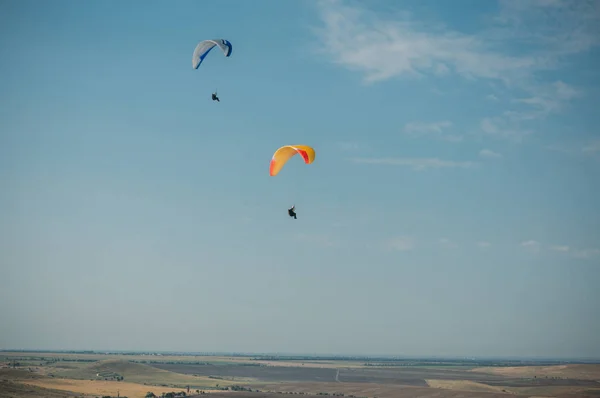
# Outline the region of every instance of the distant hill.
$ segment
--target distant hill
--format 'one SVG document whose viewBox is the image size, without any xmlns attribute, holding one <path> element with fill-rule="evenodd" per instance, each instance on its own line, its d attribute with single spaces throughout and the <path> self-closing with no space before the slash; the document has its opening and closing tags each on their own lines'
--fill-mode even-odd
<svg viewBox="0 0 600 398">
<path fill-rule="evenodd" d="M 34 372 L 28 370 L 20 369 L 2 368 L 0 371 L 0 380 L 31 379 L 36 379 L 43 378 L 44 376 Z"/>
<path fill-rule="evenodd" d="M 595 380 L 600 381 L 600 365 L 594 364 L 567 364 L 565 365 L 539 366 L 507 367 L 484 367 L 471 369 L 475 372 L 480 372 L 500 375 L 512 377 L 553 377 L 586 380 Z"/>
<path fill-rule="evenodd" d="M 122 380 L 141 384 L 171 386 L 184 387 L 190 384 L 190 387 L 200 388 L 215 387 L 218 383 L 221 387 L 235 384 L 225 380 L 217 380 L 204 377 L 182 374 L 156 368 L 148 365 L 131 362 L 123 360 L 101 360 L 79 368 L 66 370 L 54 373 L 58 377 L 77 379 L 110 380 Z"/>
<path fill-rule="evenodd" d="M 0 398 L 43 398 L 54 398 L 77 397 L 82 395 L 62 390 L 49 389 L 36 386 L 28 385 L 23 384 L 7 380 L 0 380 Z"/>
</svg>

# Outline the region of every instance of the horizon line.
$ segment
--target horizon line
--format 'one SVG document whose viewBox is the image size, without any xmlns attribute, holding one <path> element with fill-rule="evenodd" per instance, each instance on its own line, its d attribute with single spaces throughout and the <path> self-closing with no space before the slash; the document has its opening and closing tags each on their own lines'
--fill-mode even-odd
<svg viewBox="0 0 600 398">
<path fill-rule="evenodd" d="M 593 357 L 571 356 L 513 356 L 491 355 L 482 356 L 478 355 L 416 355 L 394 354 L 356 354 L 322 353 L 265 352 L 239 351 L 201 351 L 179 350 L 150 350 L 100 349 L 45 349 L 1 348 L 0 352 L 21 352 L 25 353 L 29 352 L 46 353 L 83 353 L 104 355 L 117 354 L 150 354 L 196 356 L 236 356 L 259 357 L 264 356 L 287 357 L 324 358 L 355 359 L 384 359 L 413 360 L 419 359 L 438 360 L 460 360 L 464 361 L 473 360 L 496 360 L 519 361 L 587 362 L 590 363 L 600 363 L 600 358 Z"/>
</svg>

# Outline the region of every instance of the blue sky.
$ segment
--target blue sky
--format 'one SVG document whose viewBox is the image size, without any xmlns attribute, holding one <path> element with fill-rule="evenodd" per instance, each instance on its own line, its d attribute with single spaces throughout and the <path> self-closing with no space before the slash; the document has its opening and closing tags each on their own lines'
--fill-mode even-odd
<svg viewBox="0 0 600 398">
<path fill-rule="evenodd" d="M 0 348 L 173 350 L 416 355 L 600 357 L 600 220 L 599 47 L 600 7 L 594 1 L 382 1 L 356 2 L 274 1 L 69 1 L 37 2 L 24 0 L 0 2 L 0 320 Z M 277 177 L 268 176 L 269 159 L 279 145 L 306 144 L 316 148 L 316 163 L 307 166 L 294 157 Z M 193 49 L 200 40 L 226 37 L 234 47 L 230 59 L 214 50 L 197 71 L 190 66 Z M 289 219 L 285 208 L 297 204 L 298 220 Z M 217 88 L 222 102 L 213 104 L 209 94 Z"/>
</svg>

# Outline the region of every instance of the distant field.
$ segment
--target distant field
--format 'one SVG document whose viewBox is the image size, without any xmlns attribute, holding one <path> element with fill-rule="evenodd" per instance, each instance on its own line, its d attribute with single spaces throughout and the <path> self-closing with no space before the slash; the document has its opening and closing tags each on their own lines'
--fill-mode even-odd
<svg viewBox="0 0 600 398">
<path fill-rule="evenodd" d="M 120 396 L 126 396 L 130 398 L 135 397 L 144 397 L 148 391 L 160 396 L 162 392 L 179 391 L 185 391 L 181 388 L 150 386 L 129 382 L 122 382 L 98 380 L 87 380 L 55 379 L 44 379 L 42 380 L 33 380 L 25 382 L 26 384 L 44 388 L 67 391 L 76 392 L 82 394 L 89 394 L 97 396 L 111 395 L 116 397 L 119 393 Z"/>
<path fill-rule="evenodd" d="M 197 397 L 200 398 L 249 398 L 281 398 L 282 394 L 266 392 L 222 392 L 214 391 L 207 395 L 189 395 L 188 398 L 192 397 L 193 398 Z M 322 398 L 322 396 L 304 394 L 302 397 L 305 398 Z"/>
<path fill-rule="evenodd" d="M 547 366 L 518 366 L 473 367 L 468 365 L 468 361 L 397 360 L 365 361 L 287 359 L 277 360 L 266 358 L 259 361 L 244 357 L 185 356 L 76 354 L 70 353 L 0 353 L 0 388 L 13 392 L 0 397 L 23 398 L 27 396 L 57 398 L 65 390 L 64 396 L 87 395 L 96 397 L 106 395 L 134 398 L 142 398 L 150 391 L 159 396 L 164 392 L 184 391 L 189 384 L 191 392 L 201 390 L 211 393 L 210 397 L 253 398 L 266 398 L 290 394 L 323 394 L 375 398 L 501 398 L 517 397 L 522 398 L 545 397 L 568 398 L 600 398 L 600 365 L 578 364 L 566 364 Z M 232 391 L 222 392 L 216 390 L 236 386 L 263 391 L 258 393 Z"/>
<path fill-rule="evenodd" d="M 504 387 L 492 386 L 485 384 L 467 380 L 427 380 L 427 383 L 430 387 L 435 388 L 452 390 L 463 391 L 484 392 L 507 393 L 513 393 Z"/>
<path fill-rule="evenodd" d="M 56 398 L 75 397 L 80 395 L 75 393 L 62 390 L 53 390 L 31 385 L 27 385 L 6 380 L 0 380 L 0 398 Z"/>
<path fill-rule="evenodd" d="M 514 379 L 506 376 L 472 372 L 463 369 L 451 367 L 447 368 L 439 367 L 403 367 L 393 368 L 389 367 L 383 368 L 370 367 L 360 368 L 341 368 L 337 369 L 323 368 L 308 368 L 300 366 L 294 367 L 266 367 L 226 365 L 161 364 L 160 364 L 152 364 L 153 367 L 174 372 L 204 376 L 217 376 L 226 378 L 235 377 L 247 377 L 266 382 L 278 382 L 282 381 L 295 382 L 331 382 L 336 381 L 346 383 L 370 383 L 407 385 L 427 387 L 426 379 L 455 380 L 470 380 L 497 385 L 511 384 Z M 520 386 L 528 386 L 531 384 L 525 383 Z M 553 383 L 547 379 L 546 383 Z"/>
<path fill-rule="evenodd" d="M 335 369 L 325 368 L 306 367 L 260 366 L 220 365 L 201 365 L 179 364 L 152 364 L 152 367 L 164 370 L 186 374 L 193 374 L 203 376 L 215 376 L 227 378 L 239 378 L 246 377 L 263 381 L 335 381 L 335 377 L 337 372 Z"/>
<path fill-rule="evenodd" d="M 60 353 L 50 352 L 10 352 L 0 352 L 0 360 L 8 361 L 17 358 L 24 358 L 28 361 L 40 362 L 59 359 L 69 361 L 88 361 L 90 362 L 111 359 L 118 359 L 128 361 L 134 361 L 138 362 L 143 361 L 178 362 L 199 362 L 222 363 L 230 363 L 249 362 L 250 358 L 240 357 L 208 356 L 190 356 L 162 355 L 133 355 L 111 354 L 101 354 L 97 353 L 89 354 Z"/>
<path fill-rule="evenodd" d="M 517 394 L 527 397 L 546 397 L 569 398 L 584 398 L 591 397 L 600 398 L 600 389 L 593 389 L 582 387 L 552 387 L 546 386 L 544 387 L 510 388 Z"/>
<path fill-rule="evenodd" d="M 247 360 L 248 363 L 272 366 L 288 367 L 325 368 L 333 369 L 341 367 L 356 368 L 360 368 L 365 366 L 363 361 L 321 361 L 323 362 L 315 361 L 307 361 L 299 360 L 293 361 L 289 360 L 281 361 L 257 360 Z M 239 361 L 243 363 L 245 361 Z"/>
<path fill-rule="evenodd" d="M 45 377 L 41 374 L 34 371 L 30 371 L 27 369 L 20 369 L 0 368 L 0 381 L 13 380 L 17 379 L 21 380 L 32 379 L 38 379 Z"/>
<path fill-rule="evenodd" d="M 54 373 L 57 377 L 73 379 L 86 379 L 101 380 L 113 377 L 123 377 L 123 381 L 142 384 L 146 384 L 172 386 L 185 386 L 189 385 L 194 388 L 204 388 L 220 386 L 226 386 L 234 384 L 232 381 L 192 375 L 177 373 L 142 364 L 128 362 L 121 360 L 106 360 L 88 364 L 86 366 Z M 242 379 L 237 383 L 242 382 L 248 384 L 253 381 L 249 379 Z"/>
<path fill-rule="evenodd" d="M 482 367 L 472 369 L 472 372 L 486 373 L 511 377 L 543 378 L 548 377 L 570 378 L 584 380 L 595 380 L 600 382 L 600 364 L 568 364 L 566 365 L 542 366 L 512 367 Z"/>
<path fill-rule="evenodd" d="M 445 390 L 427 387 L 420 387 L 396 385 L 385 385 L 373 383 L 283 383 L 279 384 L 274 384 L 256 385 L 261 390 L 311 394 L 326 393 L 330 395 L 343 393 L 346 397 L 353 395 L 357 397 L 400 398 L 506 398 L 510 396 L 504 393 L 473 392 L 469 391 Z"/>
<path fill-rule="evenodd" d="M 507 379 L 502 376 L 475 373 L 464 370 L 449 368 L 409 367 L 403 367 L 401 368 L 378 368 L 372 369 L 368 368 L 356 369 L 341 369 L 338 378 L 340 382 L 365 382 L 385 384 L 397 384 L 419 386 L 427 386 L 426 379 L 457 380 L 471 380 L 485 382 L 494 380 L 499 381 Z"/>
</svg>

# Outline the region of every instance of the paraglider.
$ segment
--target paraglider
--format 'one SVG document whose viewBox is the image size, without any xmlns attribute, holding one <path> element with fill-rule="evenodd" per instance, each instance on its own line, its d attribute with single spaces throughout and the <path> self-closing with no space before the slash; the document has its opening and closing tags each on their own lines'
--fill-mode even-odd
<svg viewBox="0 0 600 398">
<path fill-rule="evenodd" d="M 270 163 L 269 172 L 270 176 L 277 176 L 283 167 L 294 155 L 299 154 L 303 159 L 305 164 L 312 164 L 315 158 L 315 149 L 306 145 L 287 145 L 277 149 L 273 155 Z M 288 215 L 297 220 L 297 215 L 295 211 L 295 204 L 292 207 L 288 209 Z"/>
<path fill-rule="evenodd" d="M 224 39 L 213 39 L 211 40 L 205 40 L 198 43 L 193 53 L 192 61 L 192 65 L 193 69 L 198 69 L 202 63 L 204 59 L 213 48 L 217 46 L 221 49 L 225 57 L 230 57 L 232 50 L 232 45 L 228 40 Z M 217 95 L 216 90 L 212 95 L 212 100 L 220 102 L 220 100 Z"/>
<path fill-rule="evenodd" d="M 193 69 L 198 69 L 204 59 L 211 50 L 217 45 L 224 53 L 225 57 L 229 57 L 232 51 L 232 47 L 231 43 L 227 40 L 223 39 L 213 39 L 211 40 L 205 40 L 198 43 L 193 53 L 192 63 Z"/>
<path fill-rule="evenodd" d="M 312 147 L 305 145 L 286 145 L 276 150 L 272 157 L 270 164 L 270 176 L 276 176 L 287 162 L 290 158 L 297 154 L 301 156 L 306 164 L 310 164 L 314 161 L 315 157 L 315 151 Z"/>
<path fill-rule="evenodd" d="M 293 219 L 297 219 L 297 217 L 295 211 L 295 205 L 294 205 L 289 209 L 288 210 L 288 214 L 289 216 L 295 218 Z"/>
</svg>

